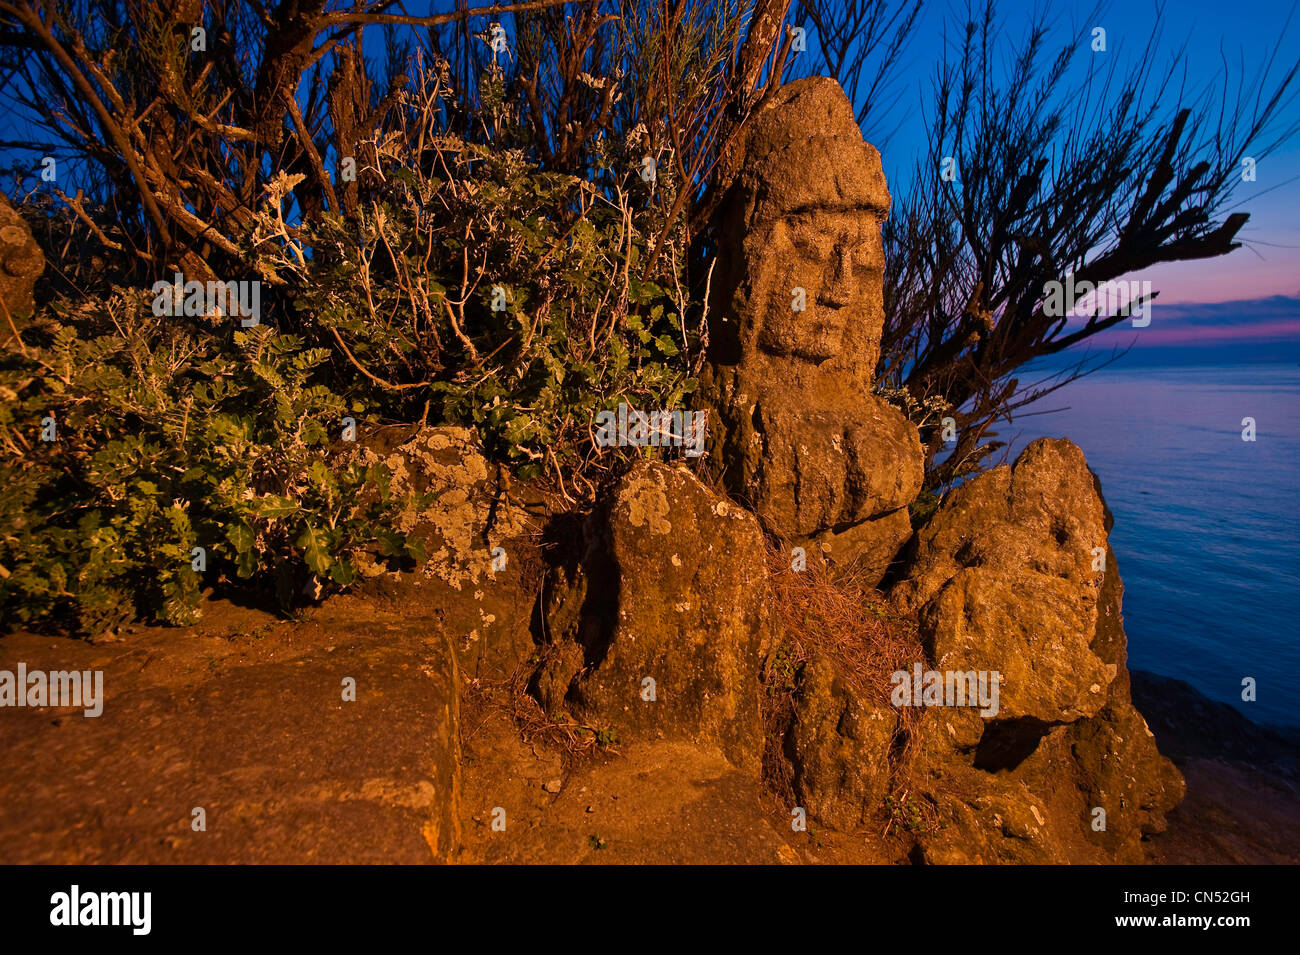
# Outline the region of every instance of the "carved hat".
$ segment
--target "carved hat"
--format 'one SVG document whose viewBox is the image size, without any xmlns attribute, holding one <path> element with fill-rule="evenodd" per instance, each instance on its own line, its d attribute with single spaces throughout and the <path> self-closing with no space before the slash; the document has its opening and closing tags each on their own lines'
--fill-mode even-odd
<svg viewBox="0 0 1300 955">
<path fill-rule="evenodd" d="M 820 210 L 868 210 L 882 219 L 888 214 L 890 198 L 878 151 L 863 139 L 848 98 L 835 80 L 821 76 L 796 81 L 780 88 L 752 119 L 736 159 L 737 174 L 733 188 L 746 227 L 785 215 Z"/>
</svg>

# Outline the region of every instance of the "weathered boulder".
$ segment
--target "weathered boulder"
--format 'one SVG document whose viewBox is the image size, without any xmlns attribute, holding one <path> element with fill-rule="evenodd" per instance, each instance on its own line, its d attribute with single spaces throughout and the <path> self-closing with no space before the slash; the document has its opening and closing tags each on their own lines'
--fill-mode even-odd
<svg viewBox="0 0 1300 955">
<path fill-rule="evenodd" d="M 1070 442 L 1044 439 L 1030 444 L 1012 466 L 995 468 L 952 492 L 932 521 L 919 532 L 914 567 L 893 594 L 902 606 L 916 610 L 927 652 L 926 666 L 939 670 L 991 670 L 1001 674 L 999 713 L 985 720 L 969 709 L 944 708 L 926 712 L 915 735 L 911 767 L 935 815 L 934 823 L 916 836 L 923 860 L 932 862 L 993 863 L 1137 862 L 1143 860 L 1142 837 L 1163 829 L 1163 815 L 1182 799 L 1183 783 L 1174 766 L 1159 753 L 1148 728 L 1129 700 L 1121 606 L 1122 584 L 1106 539 L 1112 520 L 1080 450 Z"/>
<path fill-rule="evenodd" d="M 881 223 L 890 201 L 877 151 L 863 141 L 846 96 L 835 81 L 816 77 L 788 84 L 752 120 L 734 159 L 736 173 L 722 203 L 718 268 L 714 285 L 709 362 L 702 376 L 701 399 L 714 409 L 709 438 L 709 475 L 754 509 L 769 532 L 797 545 L 833 529 L 839 532 L 908 505 L 921 487 L 922 455 L 916 428 L 896 409 L 870 392 L 883 324 Z M 893 557 L 877 533 L 868 552 L 856 553 L 852 537 L 840 541 L 840 559 L 870 556 L 874 566 Z"/>
<path fill-rule="evenodd" d="M 1080 770 L 1081 786 L 1088 794 L 1090 824 L 1095 807 L 1106 811 L 1107 825 L 1103 830 L 1090 825 L 1086 835 L 1118 860 L 1142 861 L 1141 837 L 1166 830 L 1164 814 L 1179 804 L 1185 795 L 1185 782 L 1176 768 L 1157 748 L 1155 736 L 1131 701 L 1130 678 L 1126 665 L 1126 641 L 1121 614 L 1123 585 L 1112 557 L 1101 595 L 1098 627 L 1093 645 L 1099 656 L 1118 667 L 1118 675 L 1109 688 L 1106 704 L 1096 717 L 1071 724 L 1066 735 L 1072 757 Z"/>
<path fill-rule="evenodd" d="M 406 496 L 411 503 L 396 520 L 397 530 L 422 537 L 427 543 L 427 557 L 421 572 L 427 577 L 438 577 L 457 589 L 490 577 L 495 571 L 492 552 L 503 541 L 524 531 L 524 515 L 502 492 L 473 432 L 461 427 L 436 427 L 419 429 L 399 429 L 364 438 L 357 451 L 357 460 L 365 464 L 383 463 L 391 473 L 390 486 L 393 495 Z M 364 569 L 365 573 L 378 572 L 372 566 Z"/>
<path fill-rule="evenodd" d="M 913 536 L 911 521 L 907 508 L 902 508 L 848 527 L 841 531 L 831 530 L 822 532 L 813 539 L 823 558 L 832 565 L 855 567 L 863 586 L 877 586 L 896 559 L 902 547 Z"/>
<path fill-rule="evenodd" d="M 761 530 L 753 515 L 709 491 L 686 469 L 643 460 L 621 479 L 587 524 L 585 550 L 579 565 L 552 580 L 543 599 L 550 644 L 535 686 L 549 712 L 562 707 L 629 742 L 672 739 L 716 744 L 736 766 L 757 774 L 763 747 L 759 705 L 759 666 L 775 628 Z"/>
<path fill-rule="evenodd" d="M 1028 446 L 1012 467 L 996 467 L 956 489 L 918 537 L 916 558 L 907 579 L 895 592 L 902 602 L 917 611 L 931 663 L 936 670 L 995 671 L 1002 675 L 998 720 L 1029 719 L 1045 724 L 1064 723 L 1096 714 L 1106 702 L 1106 690 L 1119 671 L 1115 663 L 1103 659 L 1091 646 L 1098 624 L 1097 597 L 1101 587 L 1106 544 L 1105 510 L 1081 451 L 1070 442 L 1043 439 Z"/>
<path fill-rule="evenodd" d="M 802 806 L 814 817 L 842 831 L 853 831 L 876 816 L 887 792 L 889 777 L 889 751 L 899 719 L 887 706 L 872 705 L 845 683 L 832 662 L 817 654 L 805 664 L 801 674 L 790 744 L 795 790 Z"/>
<path fill-rule="evenodd" d="M 35 283 L 44 270 L 44 254 L 34 238 L 30 227 L 4 196 L 0 194 L 0 301 L 17 327 L 19 320 L 29 317 L 34 307 L 33 291 Z M 0 328 L 9 333 L 7 321 Z"/>
<path fill-rule="evenodd" d="M 360 572 L 370 580 L 367 588 L 377 599 L 387 597 L 399 605 L 412 586 L 420 587 L 419 603 L 436 605 L 444 633 L 450 638 L 463 672 L 474 678 L 506 679 L 535 650 L 530 628 L 533 602 L 528 562 L 535 548 L 528 538 L 531 522 L 528 513 L 510 495 L 496 467 L 489 464 L 472 431 L 454 427 L 382 429 L 361 437 L 354 452 L 356 461 L 368 465 L 383 463 L 390 472 L 390 491 L 407 502 L 395 522 L 396 529 L 420 541 L 425 553 L 414 578 L 396 572 L 381 554 L 360 562 Z"/>
</svg>

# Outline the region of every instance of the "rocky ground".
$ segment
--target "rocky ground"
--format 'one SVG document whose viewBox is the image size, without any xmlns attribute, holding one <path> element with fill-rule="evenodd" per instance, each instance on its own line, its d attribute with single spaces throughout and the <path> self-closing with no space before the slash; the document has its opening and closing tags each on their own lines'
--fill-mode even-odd
<svg viewBox="0 0 1300 955">
<path fill-rule="evenodd" d="M 452 681 L 470 682 L 441 635 L 437 600 L 408 592 L 396 612 L 391 597 L 335 598 L 293 623 L 229 602 L 210 603 L 204 622 L 188 631 L 141 627 L 117 642 L 95 644 L 18 632 L 0 640 L 0 669 L 103 669 L 107 688 L 104 716 L 93 720 L 72 709 L 28 708 L 4 710 L 0 727 L 0 863 L 683 862 L 793 862 L 803 858 L 812 837 L 787 837 L 755 779 L 732 766 L 719 750 L 672 742 L 617 746 L 578 756 L 552 741 L 525 740 L 510 708 L 483 701 L 460 710 Z M 356 702 L 342 701 L 343 678 L 356 679 Z M 490 828 L 496 807 L 506 809 L 504 832 Z M 855 846 L 848 857 L 859 860 L 884 857 Z M 194 808 L 205 809 L 206 830 L 194 830 Z"/>
<path fill-rule="evenodd" d="M 438 862 L 577 863 L 903 863 L 911 843 L 903 832 L 837 833 L 815 823 L 807 833 L 792 833 L 784 807 L 715 749 L 671 741 L 619 745 L 578 755 L 551 741 L 525 738 L 511 708 L 469 695 L 458 709 L 448 681 L 456 667 L 439 631 L 437 598 L 407 593 L 396 610 L 393 595 L 335 598 L 293 623 L 229 602 L 213 602 L 203 623 L 189 631 L 142 627 L 118 642 L 98 644 L 20 633 L 0 639 L 0 668 L 103 668 L 108 689 L 104 717 L 88 720 L 77 711 L 27 708 L 4 711 L 0 726 L 0 861 L 6 863 Z M 1168 863 L 1300 863 L 1300 798 L 1295 773 L 1300 747 L 1198 697 L 1184 684 L 1134 674 L 1134 697 L 1187 780 L 1187 798 L 1168 815 L 1168 830 L 1144 842 L 1149 861 Z M 357 702 L 341 701 L 343 677 L 357 679 Z M 492 830 L 493 808 L 506 808 L 506 830 Z M 192 829 L 195 806 L 206 810 L 206 832 Z M 460 773 L 452 768 L 457 742 L 448 732 L 459 721 Z"/>
<path fill-rule="evenodd" d="M 754 516 L 703 485 L 685 468 L 643 462 L 621 480 L 586 519 L 545 518 L 493 496 L 481 461 L 443 436 L 409 445 L 425 476 L 460 489 L 440 498 L 465 526 L 437 514 L 428 571 L 375 577 L 353 594 L 331 598 L 287 622 L 259 607 L 213 599 L 200 625 L 184 630 L 140 627 L 94 643 L 21 632 L 0 638 L 0 669 L 104 671 L 103 716 L 37 706 L 0 709 L 0 862 L 559 862 L 903 863 L 908 862 L 1300 862 L 1296 744 L 1171 681 L 1134 674 L 1130 704 L 1117 570 L 1089 571 L 1086 545 L 1104 537 L 1108 516 L 1078 451 L 1066 442 L 1037 442 L 1014 464 L 968 483 L 918 537 L 888 603 L 807 599 L 823 585 L 775 566 Z M 1008 674 L 1001 718 L 983 722 L 969 709 L 896 714 L 881 690 L 881 675 L 914 655 L 934 666 L 947 657 Z M 487 523 L 504 508 L 508 530 L 494 541 Z M 1107 808 L 1106 832 L 1088 826 L 1095 807 Z M 806 831 L 792 829 L 792 803 L 808 813 Z M 495 545 L 509 556 L 503 567 L 487 563 Z M 895 633 L 889 614 L 913 623 Z"/>
</svg>

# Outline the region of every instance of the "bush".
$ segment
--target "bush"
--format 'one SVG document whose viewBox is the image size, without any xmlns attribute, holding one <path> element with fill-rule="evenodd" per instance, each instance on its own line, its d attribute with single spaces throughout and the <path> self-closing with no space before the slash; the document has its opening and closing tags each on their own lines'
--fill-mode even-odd
<svg viewBox="0 0 1300 955">
<path fill-rule="evenodd" d="M 300 256 L 296 245 L 282 245 L 271 265 L 293 288 L 294 323 L 317 344 L 332 350 L 348 386 L 384 417 L 461 425 L 478 431 L 487 451 L 526 479 L 545 474 L 575 496 L 590 498 L 602 473 L 621 458 L 614 452 L 599 457 L 590 437 L 598 411 L 616 409 L 621 400 L 637 408 L 681 409 L 694 389 L 701 353 L 697 307 L 683 291 L 679 249 L 672 246 L 647 275 L 648 246 L 661 225 L 642 182 L 608 196 L 584 179 L 543 170 L 519 153 L 441 136 L 429 157 L 381 151 L 380 165 L 385 185 L 373 201 L 348 220 L 327 214 L 303 225 L 298 242 L 312 254 Z M 264 213 L 254 240 L 279 228 L 270 213 Z"/>
<path fill-rule="evenodd" d="M 197 620 L 201 581 L 225 576 L 272 589 L 287 607 L 310 576 L 342 586 L 353 582 L 358 551 L 372 544 L 389 557 L 420 556 L 419 545 L 388 529 L 385 519 L 394 503 L 385 492 L 386 471 L 352 464 L 328 442 L 347 414 L 362 419 L 364 408 L 319 383 L 330 353 L 303 346 L 301 337 L 260 326 L 220 336 L 190 320 L 154 317 L 142 293 L 120 292 L 105 302 L 92 301 L 45 319 L 44 342 L 11 354 L 0 368 L 0 439 L 7 451 L 0 463 L 0 614 L 16 624 L 68 618 L 82 634 L 97 635 L 140 615 L 180 625 Z M 204 548 L 205 576 L 197 572 L 194 547 Z M 56 441 L 41 440 L 41 430 L 52 425 Z"/>
<path fill-rule="evenodd" d="M 634 176 L 605 193 L 586 180 L 543 170 L 520 154 L 442 136 L 425 154 L 380 150 L 383 185 L 347 220 L 326 212 L 289 226 L 282 207 L 294 177 L 274 179 L 242 242 L 275 279 L 262 296 L 262 325 L 243 330 L 233 319 L 155 317 L 150 295 L 136 289 L 54 303 L 24 334 L 25 347 L 0 364 L 0 479 L 8 490 L 0 502 L 0 610 L 14 623 L 68 620 L 81 634 L 101 634 L 138 615 L 182 625 L 198 618 L 201 581 L 240 580 L 274 592 L 284 609 L 302 595 L 353 584 L 363 552 L 396 561 L 423 559 L 422 544 L 396 531 L 396 514 L 410 503 L 393 499 L 385 467 L 358 465 L 337 441 L 345 416 L 354 418 L 363 441 L 367 421 L 455 424 L 477 430 L 486 451 L 525 479 L 545 478 L 577 505 L 591 500 L 602 476 L 634 452 L 595 448 L 591 435 L 596 413 L 623 403 L 646 409 L 682 408 L 694 388 L 703 345 L 685 314 L 694 307 L 682 289 L 681 242 L 648 201 L 648 187 Z M 651 235 L 666 243 L 653 271 L 644 269 Z M 594 174 L 615 180 L 612 169 L 626 160 L 606 157 Z M 41 441 L 42 421 L 53 421 L 58 440 Z M 206 571 L 194 569 L 195 547 L 203 547 Z"/>
</svg>

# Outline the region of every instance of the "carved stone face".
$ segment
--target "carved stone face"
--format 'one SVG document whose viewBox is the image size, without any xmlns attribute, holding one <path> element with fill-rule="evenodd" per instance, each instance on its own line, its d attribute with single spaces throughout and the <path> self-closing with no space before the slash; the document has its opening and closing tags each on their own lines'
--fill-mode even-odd
<svg viewBox="0 0 1300 955">
<path fill-rule="evenodd" d="M 781 218 L 756 233 L 747 245 L 751 257 L 751 302 L 759 324 L 758 345 L 766 352 L 820 363 L 840 354 L 845 346 L 846 331 L 866 324 L 877 310 L 882 292 L 882 242 L 878 215 L 869 209 L 829 210 L 803 212 Z M 803 288 L 803 311 L 796 310 L 797 288 Z"/>
<path fill-rule="evenodd" d="M 916 429 L 902 413 L 871 392 L 884 326 L 882 221 L 889 215 L 890 199 L 878 152 L 863 141 L 851 103 L 834 79 L 810 78 L 784 85 L 753 117 L 741 148 L 728 160 L 729 183 L 718 217 L 720 275 L 711 289 L 709 364 L 702 373 L 701 397 L 718 410 L 706 469 L 757 512 L 766 530 L 788 541 L 831 543 L 824 535 L 833 531 L 836 562 L 864 555 L 877 581 L 912 530 L 905 508 L 921 488 L 923 456 Z"/>
</svg>

